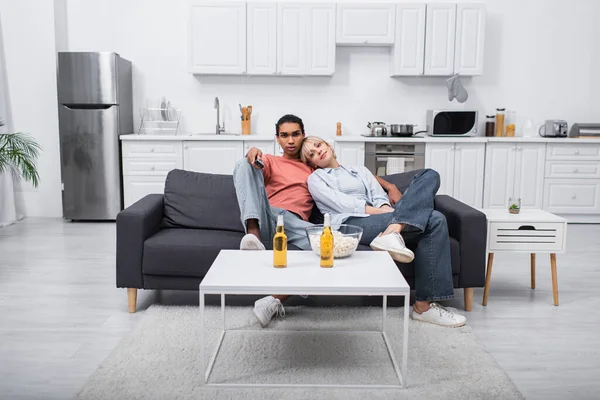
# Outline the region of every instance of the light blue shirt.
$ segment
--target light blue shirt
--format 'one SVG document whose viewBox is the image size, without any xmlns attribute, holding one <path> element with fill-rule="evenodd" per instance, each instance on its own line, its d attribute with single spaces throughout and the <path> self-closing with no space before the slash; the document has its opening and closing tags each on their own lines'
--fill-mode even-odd
<svg viewBox="0 0 600 400">
<path fill-rule="evenodd" d="M 311 174 L 308 179 L 308 188 L 318 208 L 323 214 L 327 213 L 331 214 L 331 224 L 340 224 L 350 217 L 367 217 L 370 215 L 365 213 L 365 206 L 367 205 L 378 208 L 384 205 L 391 205 L 386 193 L 369 170 L 365 166 L 351 167 L 345 167 L 341 166 L 337 168 L 330 168 L 318 169 Z"/>
</svg>

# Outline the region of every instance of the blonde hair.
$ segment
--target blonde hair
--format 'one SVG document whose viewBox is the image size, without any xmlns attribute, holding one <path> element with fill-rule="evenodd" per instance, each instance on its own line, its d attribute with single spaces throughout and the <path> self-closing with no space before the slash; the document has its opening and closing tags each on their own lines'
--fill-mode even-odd
<svg viewBox="0 0 600 400">
<path fill-rule="evenodd" d="M 333 157 L 337 158 L 334 150 L 327 141 L 319 137 L 315 136 L 308 136 L 303 140 L 300 155 L 302 162 L 310 166 L 312 166 L 308 159 L 308 155 L 310 151 L 308 147 L 312 144 L 320 142 L 326 145 L 331 149 Z"/>
</svg>

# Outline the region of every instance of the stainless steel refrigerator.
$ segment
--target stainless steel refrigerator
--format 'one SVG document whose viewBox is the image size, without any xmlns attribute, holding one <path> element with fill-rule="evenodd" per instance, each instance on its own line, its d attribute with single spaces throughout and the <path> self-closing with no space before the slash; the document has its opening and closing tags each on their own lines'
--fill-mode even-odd
<svg viewBox="0 0 600 400">
<path fill-rule="evenodd" d="M 115 53 L 105 52 L 58 52 L 58 91 L 63 217 L 72 220 L 115 220 L 123 205 L 121 164 L 119 135 L 133 133 L 132 78 L 131 63 Z"/>
</svg>

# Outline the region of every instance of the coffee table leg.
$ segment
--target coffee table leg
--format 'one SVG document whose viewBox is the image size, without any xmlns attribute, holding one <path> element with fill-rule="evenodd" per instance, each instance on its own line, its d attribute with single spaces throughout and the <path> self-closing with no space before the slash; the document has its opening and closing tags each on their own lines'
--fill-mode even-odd
<svg viewBox="0 0 600 400">
<path fill-rule="evenodd" d="M 383 297 L 383 303 L 382 307 L 383 309 L 382 322 L 382 326 L 381 330 L 383 334 L 384 333 L 386 332 L 386 328 L 387 308 L 387 297 L 385 294 Z"/>
<path fill-rule="evenodd" d="M 409 328 L 408 330 L 409 318 L 409 302 L 410 294 L 405 295 L 404 308 L 404 322 L 403 343 L 402 366 L 403 388 L 407 387 L 407 372 L 408 350 L 408 336 Z"/>
<path fill-rule="evenodd" d="M 557 273 L 556 258 L 556 254 L 554 253 L 550 253 L 551 264 L 552 280 L 554 305 L 557 306 L 559 305 L 558 294 Z"/>
<path fill-rule="evenodd" d="M 199 342 L 200 349 L 199 353 L 200 361 L 201 381 L 201 385 L 204 385 L 206 382 L 205 367 L 205 338 L 204 315 L 204 308 L 205 304 L 204 293 L 200 289 L 199 300 L 200 321 L 199 325 L 200 333 L 200 344 Z"/>
<path fill-rule="evenodd" d="M 223 330 L 224 332 L 226 327 L 225 318 L 225 294 L 221 294 L 221 308 L 222 320 Z"/>
</svg>

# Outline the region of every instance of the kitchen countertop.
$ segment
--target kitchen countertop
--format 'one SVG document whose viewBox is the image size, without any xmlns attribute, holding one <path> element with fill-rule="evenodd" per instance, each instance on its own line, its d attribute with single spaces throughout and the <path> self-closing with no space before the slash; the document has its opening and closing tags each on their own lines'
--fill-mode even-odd
<svg viewBox="0 0 600 400">
<path fill-rule="evenodd" d="M 513 143 L 517 142 L 522 143 L 568 143 L 572 144 L 591 143 L 600 144 L 600 137 L 596 139 L 562 138 L 524 137 L 445 137 L 418 136 L 408 137 L 369 137 L 357 135 L 351 136 L 321 136 L 330 142 L 351 142 L 408 143 L 456 143 L 460 142 L 465 143 Z M 151 135 L 129 134 L 127 135 L 120 135 L 120 139 L 124 141 L 148 140 L 157 141 L 271 141 L 275 139 L 274 134 L 262 135 L 258 134 L 244 135 L 187 134 L 173 135 Z"/>
</svg>

